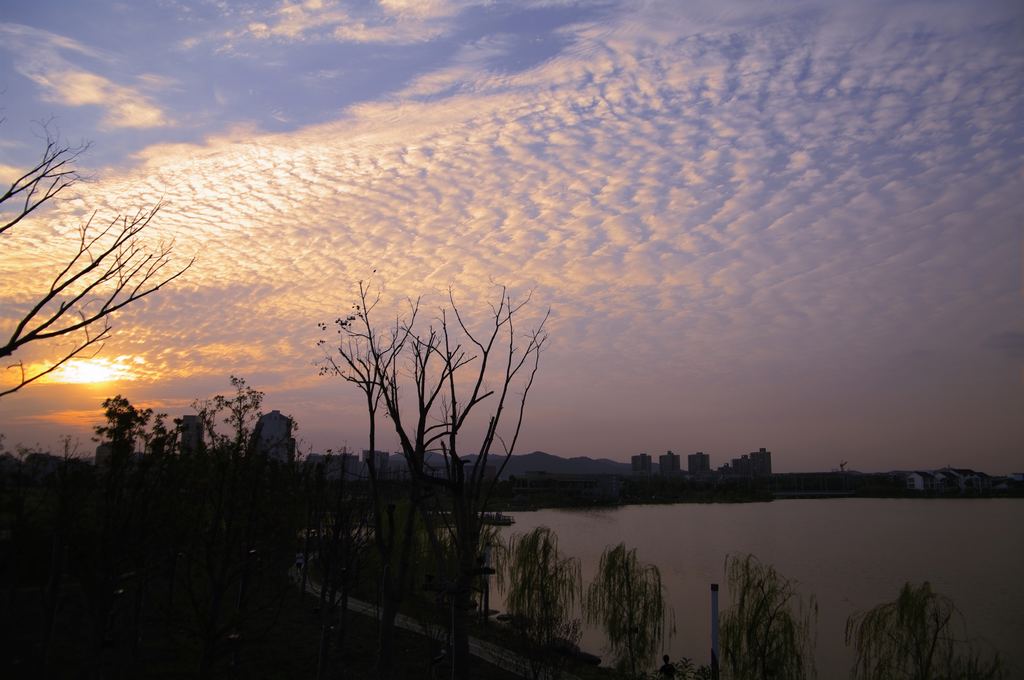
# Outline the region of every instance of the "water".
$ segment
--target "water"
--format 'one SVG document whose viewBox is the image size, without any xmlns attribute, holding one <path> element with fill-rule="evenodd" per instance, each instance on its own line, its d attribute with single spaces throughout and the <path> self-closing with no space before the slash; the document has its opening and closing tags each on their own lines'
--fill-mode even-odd
<svg viewBox="0 0 1024 680">
<path fill-rule="evenodd" d="M 561 552 L 581 559 L 584 584 L 591 582 L 604 547 L 620 542 L 637 549 L 639 560 L 659 566 L 669 602 L 675 613 L 677 633 L 664 650 L 674 658 L 687 656 L 702 664 L 710 661 L 710 583 L 721 583 L 723 612 L 730 602 L 723 566 L 726 555 L 752 553 L 788 578 L 797 580 L 800 594 L 816 596 L 819 606 L 816 661 L 819 678 L 847 677 L 854 657 L 843 641 L 847 616 L 895 598 L 904 582 L 930 581 L 934 590 L 952 598 L 966 618 L 969 635 L 985 639 L 1010 665 L 1010 677 L 1024 677 L 1024 538 L 1024 499 L 823 499 L 741 504 L 694 504 L 631 506 L 607 510 L 547 510 L 515 513 L 516 525 L 503 531 L 523 533 L 537 526 L 548 526 L 558 534 Z M 583 648 L 604 655 L 601 632 L 590 628 L 584 632 Z"/>
</svg>

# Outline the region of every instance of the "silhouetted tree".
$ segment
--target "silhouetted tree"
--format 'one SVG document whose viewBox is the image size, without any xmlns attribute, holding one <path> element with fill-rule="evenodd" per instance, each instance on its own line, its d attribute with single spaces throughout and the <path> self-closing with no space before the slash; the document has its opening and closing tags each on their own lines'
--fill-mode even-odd
<svg viewBox="0 0 1024 680">
<path fill-rule="evenodd" d="M 378 327 L 370 317 L 380 298 L 371 298 L 364 283 L 359 284 L 360 298 L 350 315 L 335 320 L 340 339 L 325 368 L 358 386 L 366 397 L 373 450 L 378 407 L 382 406 L 401 445 L 407 471 L 409 499 L 420 515 L 436 555 L 439 582 L 451 604 L 453 673 L 459 680 L 469 677 L 469 645 L 468 626 L 475 581 L 479 577 L 482 518 L 497 480 L 486 475 L 491 454 L 499 456 L 502 469 L 515 447 L 522 425 L 527 397 L 538 369 L 540 352 L 546 340 L 543 318 L 535 329 L 525 334 L 515 328 L 529 298 L 516 304 L 503 287 L 481 330 L 475 330 L 464 319 L 450 291 L 449 306 L 433 324 L 418 323 L 419 300 L 412 302 L 408 313 L 389 326 Z M 397 584 L 407 572 L 414 527 L 407 521 L 385 568 L 397 567 L 390 578 Z M 467 451 L 463 435 L 472 415 L 488 408 L 481 440 Z M 390 505 L 376 515 L 377 530 L 386 542 L 397 534 L 392 527 L 394 506 Z M 382 645 L 381 677 L 388 678 L 387 649 Z M 427 458 L 432 451 L 438 453 L 441 469 L 432 470 Z M 395 616 L 396 603 L 384 601 L 384 619 Z M 503 424 L 509 426 L 503 438 L 500 428 Z"/>
<path fill-rule="evenodd" d="M 104 400 L 102 405 L 107 423 L 94 428 L 98 441 L 104 442 L 109 449 L 111 456 L 126 457 L 135 453 L 137 441 L 145 436 L 145 431 L 153 414 L 151 409 L 137 409 L 127 399 L 120 395 Z"/>
<path fill-rule="evenodd" d="M 199 678 L 215 677 L 223 658 L 230 656 L 231 666 L 237 666 L 240 646 L 263 631 L 253 629 L 254 612 L 278 609 L 288 587 L 287 571 L 293 562 L 297 534 L 302 522 L 298 519 L 299 489 L 293 482 L 293 466 L 269 460 L 257 450 L 253 430 L 260 413 L 263 393 L 249 387 L 243 379 L 232 377 L 235 394 L 196 404 L 208 441 L 205 451 L 188 456 L 182 496 L 178 504 L 182 526 L 180 575 L 192 614 L 191 632 L 200 644 Z M 228 432 L 221 433 L 217 424 L 227 424 Z"/>
<path fill-rule="evenodd" d="M 377 420 L 385 387 L 384 376 L 395 371 L 412 333 L 397 320 L 394 328 L 378 329 L 370 318 L 380 298 L 370 299 L 368 288 L 360 281 L 359 288 L 359 301 L 353 305 L 353 314 L 334 319 L 338 338 L 336 348 L 323 339 L 317 344 L 328 353 L 320 372 L 339 376 L 358 387 L 363 394 L 368 417 L 369 452 L 376 452 Z M 394 661 L 394 636 L 396 616 L 408 592 L 408 577 L 414 549 L 418 517 L 412 512 L 396 512 L 398 502 L 416 497 L 421 488 L 414 484 L 402 490 L 399 498 L 394 495 L 395 486 L 387 483 L 385 470 L 377 470 L 375 455 L 366 460 L 374 522 L 373 541 L 379 562 L 379 594 L 382 606 L 378 631 L 377 674 L 383 680 L 391 678 Z M 319 323 L 320 330 L 327 331 L 327 323 Z"/>
<path fill-rule="evenodd" d="M 731 556 L 726 559 L 726 569 L 732 606 L 725 612 L 721 626 L 723 661 L 729 677 L 737 680 L 799 679 L 815 677 L 812 626 L 817 614 L 817 605 L 812 595 L 806 607 L 796 591 L 794 582 L 778 574 L 774 568 L 760 562 L 751 554 L 744 557 Z"/>
<path fill-rule="evenodd" d="M 600 624 L 606 633 L 610 650 L 620 671 L 632 679 L 643 676 L 666 636 L 674 632 L 673 614 L 666 604 L 659 570 L 656 566 L 643 564 L 638 560 L 635 549 L 628 549 L 621 543 L 613 547 L 606 548 L 601 557 L 596 577 L 588 589 L 586 599 L 586 614 L 588 622 Z"/>
<path fill-rule="evenodd" d="M 69 569 L 69 552 L 76 542 L 82 510 L 93 504 L 91 479 L 73 457 L 69 439 L 65 439 L 64 457 L 54 474 L 47 479 L 46 488 L 49 498 L 45 501 L 54 508 L 53 514 L 45 519 L 37 516 L 33 518 L 38 524 L 30 529 L 48 534 L 50 548 L 46 568 L 46 581 L 41 593 L 42 617 L 38 672 L 42 678 L 50 677 L 50 663 L 56 627 L 62 608 L 67 606 L 61 596 Z M 23 530 L 30 527 L 22 526 Z"/>
<path fill-rule="evenodd" d="M 8 367 L 19 372 L 7 388 L 0 388 L 0 397 L 15 392 L 88 350 L 97 351 L 110 332 L 110 316 L 122 308 L 158 290 L 184 273 L 192 265 L 192 260 L 179 269 L 172 265 L 173 240 L 149 246 L 140 238 L 162 207 L 158 206 L 115 217 L 97 225 L 95 212 L 79 229 L 77 236 L 59 264 L 55 265 L 48 280 L 31 282 L 39 291 L 11 315 L 4 315 L 14 323 L 5 340 L 0 339 L 0 360 L 6 359 L 27 345 L 61 338 L 70 339 L 70 344 L 59 350 L 60 356 L 37 371 L 27 371 L 21 360 Z M 40 160 L 0 193 L 0 236 L 7 237 L 25 220 L 79 181 L 75 164 L 85 147 L 71 147 L 48 136 Z M 9 244 L 4 250 L 10 255 Z"/>
<path fill-rule="evenodd" d="M 70 601 L 78 606 L 88 622 L 86 637 L 93 655 L 82 662 L 83 672 L 93 676 L 116 675 L 126 661 L 136 656 L 144 601 L 158 569 L 159 506 L 163 484 L 162 469 L 166 462 L 164 456 L 136 451 L 136 443 L 149 441 L 148 427 L 153 411 L 135 407 L 121 395 L 103 401 L 105 424 L 94 428 L 107 454 L 98 460 L 95 469 L 85 471 L 66 455 L 53 478 L 55 510 L 52 520 L 53 547 L 44 599 L 44 621 L 42 659 L 45 674 L 65 574 L 72 578 L 80 597 Z"/>
<path fill-rule="evenodd" d="M 857 657 L 852 674 L 856 680 L 990 680 L 1004 677 L 1004 669 L 998 654 L 990 659 L 968 640 L 963 617 L 949 598 L 934 592 L 927 581 L 918 586 L 906 582 L 895 601 L 883 603 L 868 611 L 851 616 L 846 624 L 846 643 L 855 646 Z"/>
<path fill-rule="evenodd" d="M 308 540 L 306 553 L 307 567 L 315 567 L 319 582 L 320 640 L 317 678 L 321 679 L 331 677 L 333 666 L 341 667 L 337 656 L 343 652 L 349 622 L 348 601 L 352 589 L 355 585 L 371 539 L 369 524 L 369 499 L 352 491 L 350 481 L 346 477 L 344 453 L 339 461 L 329 454 L 324 462 L 318 463 L 313 472 L 308 496 L 311 502 L 306 534 Z M 339 474 L 335 478 L 331 467 L 337 467 Z M 336 459 L 342 465 L 332 466 Z"/>
</svg>

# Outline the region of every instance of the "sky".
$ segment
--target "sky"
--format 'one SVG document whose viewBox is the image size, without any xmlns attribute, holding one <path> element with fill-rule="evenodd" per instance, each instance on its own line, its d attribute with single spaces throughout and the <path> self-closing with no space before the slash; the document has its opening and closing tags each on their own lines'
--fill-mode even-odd
<svg viewBox="0 0 1024 680">
<path fill-rule="evenodd" d="M 115 315 L 113 335 L 97 356 L 0 400 L 0 429 L 9 450 L 18 444 L 52 447 L 66 433 L 88 452 L 102 400 L 115 394 L 175 416 L 191 412 L 192 401 L 230 392 L 230 374 L 266 392 L 265 407 L 293 414 L 305 450 L 367 446 L 366 417 L 353 386 L 319 374 L 318 324 L 349 310 L 359 280 L 380 291 L 386 313 L 417 295 L 435 316 L 452 288 L 465 314 L 486 316 L 497 283 L 530 302 L 524 324 L 550 309 L 549 334 L 517 450 L 627 460 L 632 454 L 707 451 L 714 466 L 763 446 L 772 451 L 775 471 L 933 468 L 949 465 L 1005 473 L 1024 470 L 1024 200 L 1024 8 L 1017 2 L 979 2 L 424 0 L 269 2 L 13 2 L 0 19 L 0 178 L 8 182 L 39 156 L 46 133 L 91 146 L 78 162 L 85 181 L 5 236 L 0 263 L 0 333 L 8 335 L 90 213 L 109 218 L 164 204 L 147 232 L 151 244 L 173 240 L 177 262 L 196 261 L 174 284 Z M 39 364 L 60 355 L 59 344 L 25 347 L 13 359 Z"/>
</svg>

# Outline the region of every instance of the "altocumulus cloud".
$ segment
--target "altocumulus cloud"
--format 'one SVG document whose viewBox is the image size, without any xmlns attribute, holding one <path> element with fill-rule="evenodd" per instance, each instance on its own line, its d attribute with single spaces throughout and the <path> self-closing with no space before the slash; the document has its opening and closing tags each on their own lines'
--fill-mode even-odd
<svg viewBox="0 0 1024 680">
<path fill-rule="evenodd" d="M 1012 39 L 1022 31 L 1019 17 L 995 7 L 881 5 L 865 10 L 794 3 L 768 17 L 749 4 L 695 4 L 687 11 L 672 2 L 638 4 L 564 29 L 564 49 L 543 62 L 518 71 L 489 66 L 515 45 L 499 36 L 464 45 L 444 68 L 421 76 L 386 98 L 353 106 L 337 121 L 273 135 L 243 129 L 192 145 L 154 146 L 142 152 L 136 168 L 110 174 L 62 207 L 68 222 L 96 208 L 107 211 L 165 200 L 159 228 L 201 256 L 185 284 L 127 317 L 136 329 L 120 333 L 113 343 L 166 348 L 148 363 L 174 371 L 223 372 L 270 364 L 284 376 L 311 370 L 316 320 L 328 318 L 350 299 L 351 284 L 376 269 L 391 298 L 454 287 L 470 307 L 484 303 L 493 280 L 536 293 L 555 308 L 553 355 L 587 358 L 606 373 L 648 382 L 651 399 L 678 392 L 674 385 L 788 379 L 801 374 L 858 385 L 907 348 L 929 346 L 956 358 L 949 370 L 971 361 L 979 335 L 996 332 L 1019 305 L 1014 244 L 1019 244 L 1024 58 Z M 266 22 L 265 37 L 294 38 L 335 27 L 328 9 L 312 7 Z M 451 22 L 454 10 L 420 15 L 389 4 L 397 20 Z"/>
</svg>

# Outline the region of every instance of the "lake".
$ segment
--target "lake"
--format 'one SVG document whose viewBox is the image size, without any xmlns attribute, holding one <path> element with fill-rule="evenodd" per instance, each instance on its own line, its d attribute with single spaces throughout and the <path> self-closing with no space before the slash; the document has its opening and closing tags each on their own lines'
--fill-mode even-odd
<svg viewBox="0 0 1024 680">
<path fill-rule="evenodd" d="M 643 505 L 597 510 L 547 510 L 514 513 L 516 524 L 502 533 L 523 533 L 542 525 L 557 532 L 561 552 L 581 559 L 584 587 L 593 579 L 603 548 L 621 542 L 637 550 L 639 560 L 659 566 L 670 606 L 674 609 L 677 631 L 664 651 L 674 657 L 687 656 L 702 664 L 710 661 L 710 583 L 720 583 L 722 612 L 730 603 L 724 568 L 725 555 L 751 553 L 774 566 L 779 573 L 798 582 L 797 589 L 803 596 L 814 594 L 819 604 L 816 659 L 819 678 L 848 677 L 854 657 L 843 641 L 847 616 L 895 598 L 904 582 L 930 581 L 934 590 L 952 598 L 965 617 L 970 637 L 985 639 L 1010 665 L 1010 677 L 1024 677 L 1024 540 L 1024 500 L 1016 499 L 847 499 L 781 500 L 768 503 Z M 600 631 L 587 629 L 581 646 L 607 660 Z"/>
</svg>

